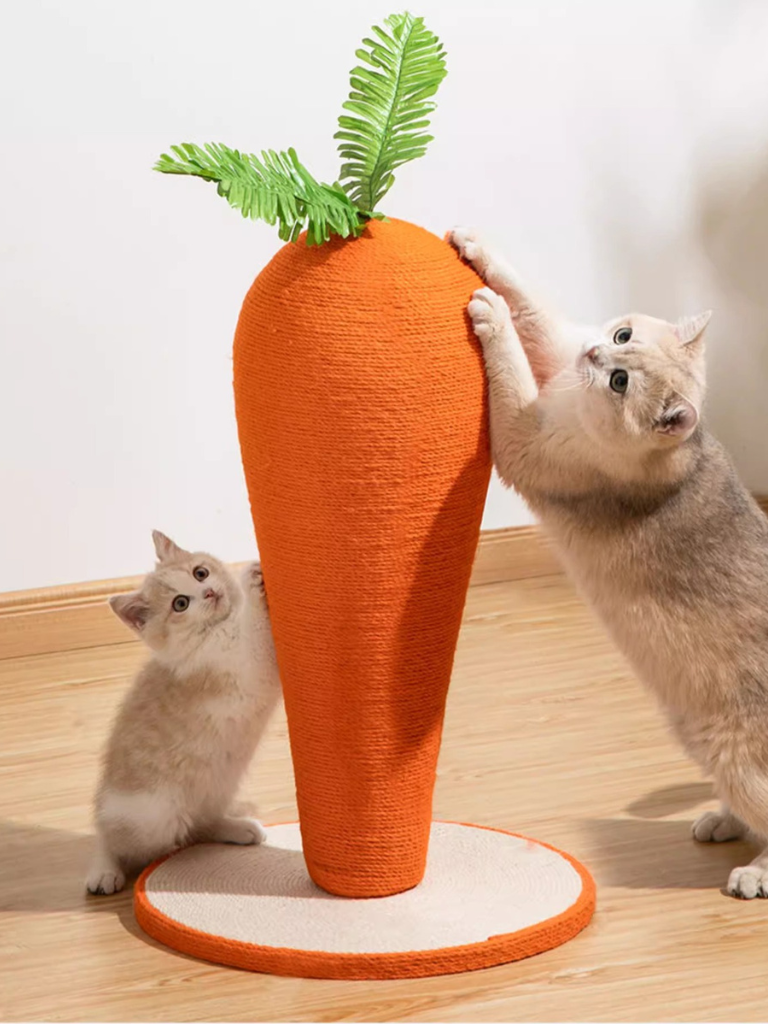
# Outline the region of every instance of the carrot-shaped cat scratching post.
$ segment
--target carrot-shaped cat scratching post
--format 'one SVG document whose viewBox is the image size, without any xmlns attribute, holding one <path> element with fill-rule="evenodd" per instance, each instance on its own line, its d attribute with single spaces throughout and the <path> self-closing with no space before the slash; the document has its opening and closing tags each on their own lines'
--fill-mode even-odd
<svg viewBox="0 0 768 1024">
<path fill-rule="evenodd" d="M 444 241 L 418 227 L 374 213 L 398 166 L 425 153 L 431 100 L 446 72 L 442 46 L 421 20 L 402 14 L 364 41 L 339 133 L 344 186 L 319 184 L 290 152 L 247 156 L 222 146 L 180 146 L 157 164 L 160 171 L 204 177 L 244 215 L 276 223 L 286 244 L 256 279 L 245 300 L 235 336 L 234 383 L 240 444 L 269 601 L 289 725 L 301 826 L 273 826 L 270 844 L 257 849 L 203 847 L 185 851 L 145 873 L 137 890 L 136 911 L 145 930 L 171 945 L 207 958 L 260 970 L 334 977 L 381 977 L 448 972 L 492 965 L 548 948 L 574 935 L 592 915 L 593 889 L 587 873 L 565 856 L 502 832 L 432 823 L 432 797 L 446 696 L 490 472 L 483 362 L 464 311 L 479 278 Z M 314 883 L 332 895 L 391 899 L 319 901 Z M 546 893 L 519 890 L 528 873 Z M 296 875 L 297 849 L 302 848 L 307 870 Z"/>
<path fill-rule="evenodd" d="M 289 723 L 305 857 L 311 878 L 330 892 L 347 896 L 383 896 L 409 889 L 421 881 L 427 854 L 433 789 L 446 694 L 490 473 L 482 365 L 464 310 L 477 279 L 442 240 L 408 223 L 371 221 L 357 241 L 334 240 L 323 246 L 287 245 L 257 278 L 243 305 L 235 341 L 235 390 L 240 439 L 259 549 L 264 569 Z"/>
</svg>

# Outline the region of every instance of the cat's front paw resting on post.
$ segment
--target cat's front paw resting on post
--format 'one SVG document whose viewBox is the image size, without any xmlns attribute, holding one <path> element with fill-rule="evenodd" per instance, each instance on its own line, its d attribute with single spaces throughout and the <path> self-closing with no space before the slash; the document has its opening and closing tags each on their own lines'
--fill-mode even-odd
<svg viewBox="0 0 768 1024">
<path fill-rule="evenodd" d="M 502 297 L 488 287 L 484 287 L 475 291 L 473 297 L 468 306 L 468 313 L 472 322 L 474 332 L 484 348 L 495 340 L 501 340 L 507 331 L 514 330 L 508 306 Z"/>
<path fill-rule="evenodd" d="M 261 564 L 257 561 L 246 565 L 242 572 L 241 580 L 243 588 L 253 603 L 266 602 L 266 592 Z"/>
<path fill-rule="evenodd" d="M 485 263 L 483 247 L 478 233 L 474 228 L 458 226 L 448 232 L 447 238 L 449 242 L 467 262 L 474 266 L 478 273 L 482 276 Z"/>
</svg>

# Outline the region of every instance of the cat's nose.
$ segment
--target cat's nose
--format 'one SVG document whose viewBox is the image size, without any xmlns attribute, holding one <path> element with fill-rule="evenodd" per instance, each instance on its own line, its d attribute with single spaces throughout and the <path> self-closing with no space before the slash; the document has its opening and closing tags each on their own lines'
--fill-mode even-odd
<svg viewBox="0 0 768 1024">
<path fill-rule="evenodd" d="M 207 588 L 202 595 L 206 599 L 218 599 L 219 596 L 217 592 L 211 588 Z"/>
<path fill-rule="evenodd" d="M 595 345 L 586 351 L 585 356 L 589 361 L 596 365 L 599 360 L 600 351 L 602 346 L 598 345 Z"/>
</svg>

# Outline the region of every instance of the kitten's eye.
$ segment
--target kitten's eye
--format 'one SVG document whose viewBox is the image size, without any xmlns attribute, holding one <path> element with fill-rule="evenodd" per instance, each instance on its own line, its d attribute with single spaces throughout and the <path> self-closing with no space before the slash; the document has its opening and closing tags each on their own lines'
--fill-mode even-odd
<svg viewBox="0 0 768 1024">
<path fill-rule="evenodd" d="M 195 579 L 202 582 L 207 578 L 209 574 L 209 570 L 203 566 L 199 566 L 194 568 L 193 573 Z"/>
<path fill-rule="evenodd" d="M 189 597 L 182 595 L 177 595 L 172 602 L 172 607 L 175 612 L 184 612 L 189 607 L 190 601 Z"/>
<path fill-rule="evenodd" d="M 622 327 L 615 332 L 613 338 L 614 343 L 620 345 L 629 342 L 632 336 L 632 329 L 629 327 Z"/>
<path fill-rule="evenodd" d="M 612 372 L 609 379 L 609 385 L 613 391 L 621 394 L 626 392 L 629 380 L 629 375 L 626 370 L 617 369 Z"/>
</svg>

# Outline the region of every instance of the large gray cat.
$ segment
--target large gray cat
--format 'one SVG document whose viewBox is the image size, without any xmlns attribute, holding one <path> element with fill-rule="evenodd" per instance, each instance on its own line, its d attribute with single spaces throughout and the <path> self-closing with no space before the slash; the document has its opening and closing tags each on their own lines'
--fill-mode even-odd
<svg viewBox="0 0 768 1024">
<path fill-rule="evenodd" d="M 723 807 L 696 820 L 692 831 L 698 841 L 724 841 L 751 832 L 768 842 L 768 521 L 739 479 L 727 454 L 699 423 L 705 385 L 703 333 L 709 313 L 672 323 L 632 313 L 597 329 L 572 326 L 536 303 L 524 289 L 516 273 L 466 229 L 455 229 L 450 240 L 490 286 L 475 293 L 468 310 L 483 349 L 489 385 L 492 452 L 501 479 L 519 491 L 542 522 L 574 580 L 642 679 L 658 697 L 685 748 L 713 779 Z M 732 870 L 726 888 L 742 898 L 768 897 L 768 847 L 748 865 Z"/>
</svg>

